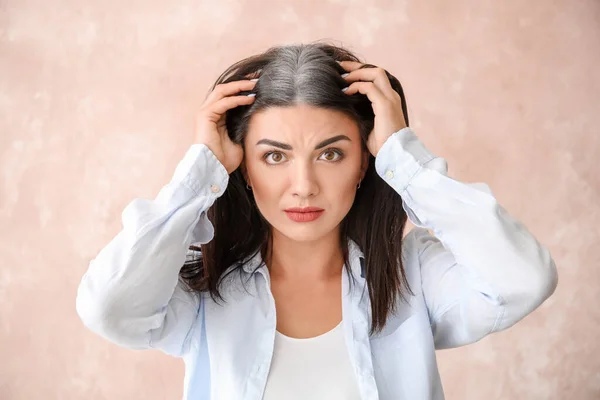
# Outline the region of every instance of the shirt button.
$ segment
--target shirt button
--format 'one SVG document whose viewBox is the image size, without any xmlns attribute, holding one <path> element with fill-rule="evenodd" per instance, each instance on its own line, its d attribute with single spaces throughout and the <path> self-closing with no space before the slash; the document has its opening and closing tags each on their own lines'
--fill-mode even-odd
<svg viewBox="0 0 600 400">
<path fill-rule="evenodd" d="M 385 174 L 386 178 L 391 179 L 395 176 L 394 175 L 392 171 L 390 170 L 388 170 Z"/>
<path fill-rule="evenodd" d="M 218 193 L 220 190 L 219 186 L 215 184 L 214 183 L 211 187 L 211 191 L 214 193 Z"/>
</svg>

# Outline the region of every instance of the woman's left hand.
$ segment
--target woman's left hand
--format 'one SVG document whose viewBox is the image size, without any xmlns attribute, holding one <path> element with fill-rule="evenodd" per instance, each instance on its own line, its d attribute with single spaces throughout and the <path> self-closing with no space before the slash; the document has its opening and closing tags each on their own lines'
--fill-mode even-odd
<svg viewBox="0 0 600 400">
<path fill-rule="evenodd" d="M 348 96 L 357 93 L 365 94 L 371 102 L 375 117 L 373 130 L 368 137 L 367 146 L 371 154 L 376 157 L 383 144 L 394 133 L 406 127 L 405 121 L 402 109 L 402 103 L 399 94 L 393 89 L 383 68 L 360 68 L 363 64 L 351 61 L 342 61 L 338 63 L 349 73 L 343 78 L 350 84 L 345 92 Z"/>
</svg>

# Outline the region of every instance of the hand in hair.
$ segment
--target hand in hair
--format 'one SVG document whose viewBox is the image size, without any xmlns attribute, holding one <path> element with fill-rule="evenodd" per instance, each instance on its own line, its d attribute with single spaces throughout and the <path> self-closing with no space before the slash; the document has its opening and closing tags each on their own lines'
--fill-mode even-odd
<svg viewBox="0 0 600 400">
<path fill-rule="evenodd" d="M 225 121 L 225 112 L 238 106 L 251 104 L 255 98 L 253 94 L 247 95 L 236 95 L 241 92 L 252 90 L 256 84 L 256 80 L 241 80 L 217 85 L 209 95 L 196 116 L 196 143 L 205 144 L 213 153 L 230 174 L 238 168 L 243 158 L 243 150 L 241 146 L 231 141 L 228 134 Z"/>
<path fill-rule="evenodd" d="M 352 61 L 342 61 L 338 63 L 349 73 L 342 76 L 350 85 L 344 90 L 347 95 L 351 95 L 359 93 L 367 96 L 371 102 L 375 117 L 373 130 L 369 135 L 367 146 L 371 154 L 376 157 L 383 144 L 394 133 L 401 129 L 407 127 L 402 109 L 402 101 L 400 96 L 392 87 L 384 69 L 382 68 L 361 68 L 363 64 Z"/>
</svg>

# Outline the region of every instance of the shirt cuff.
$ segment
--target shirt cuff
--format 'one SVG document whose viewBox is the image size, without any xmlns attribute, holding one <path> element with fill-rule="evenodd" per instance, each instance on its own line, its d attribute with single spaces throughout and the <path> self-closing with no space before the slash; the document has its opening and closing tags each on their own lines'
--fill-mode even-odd
<svg viewBox="0 0 600 400">
<path fill-rule="evenodd" d="M 398 193 L 402 193 L 408 186 L 411 181 L 419 172 L 424 167 L 435 170 L 447 176 L 447 163 L 445 159 L 436 156 L 430 151 L 425 146 L 419 139 L 410 127 L 406 127 L 391 135 L 383 144 L 376 158 L 375 167 L 378 175 L 394 188 Z"/>
<path fill-rule="evenodd" d="M 223 194 L 227 187 L 229 176 L 225 168 L 210 149 L 204 144 L 193 144 L 186 153 L 184 157 L 179 163 L 174 174 L 173 180 L 182 183 L 194 191 L 196 195 L 217 198 Z"/>
</svg>

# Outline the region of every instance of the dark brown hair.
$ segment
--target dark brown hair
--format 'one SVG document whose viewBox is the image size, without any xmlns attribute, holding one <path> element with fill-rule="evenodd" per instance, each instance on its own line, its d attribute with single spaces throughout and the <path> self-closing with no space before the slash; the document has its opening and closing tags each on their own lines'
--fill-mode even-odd
<svg viewBox="0 0 600 400">
<path fill-rule="evenodd" d="M 238 107 L 227 112 L 226 123 L 229 135 L 234 142 L 243 146 L 250 119 L 254 113 L 273 107 L 286 107 L 303 104 L 340 111 L 354 119 L 358 125 L 364 151 L 368 151 L 366 147 L 367 138 L 374 125 L 374 116 L 371 103 L 365 95 L 357 94 L 349 96 L 340 90 L 348 84 L 340 75 L 346 72 L 336 61 L 361 61 L 347 49 L 322 42 L 308 44 L 278 46 L 240 61 L 229 67 L 217 80 L 211 90 L 218 84 L 255 77 L 260 78 L 254 88 L 255 100 L 251 105 Z M 370 298 L 372 314 L 371 333 L 380 331 L 399 299 L 405 300 L 405 290 L 412 294 L 406 278 L 401 256 L 403 233 L 407 217 L 402 205 L 401 197 L 375 172 L 375 158 L 370 155 L 368 168 L 349 213 L 341 223 L 341 244 L 347 273 L 353 279 L 348 262 L 347 239 L 353 239 L 364 253 L 365 276 Z M 185 263 L 179 275 L 191 291 L 208 291 L 213 299 L 223 299 L 218 289 L 229 267 L 238 264 L 230 272 L 242 269 L 243 262 L 259 252 L 268 265 L 271 234 L 270 225 L 259 212 L 251 191 L 246 190 L 246 183 L 240 168 L 231 174 L 226 192 L 214 202 L 207 214 L 214 227 L 214 238 L 208 243 L 190 249 L 200 251 L 198 258 Z M 408 115 L 403 90 L 398 80 L 386 72 L 393 88 L 401 97 L 404 116 L 408 127 Z M 364 68 L 375 67 L 365 63 Z"/>
</svg>

